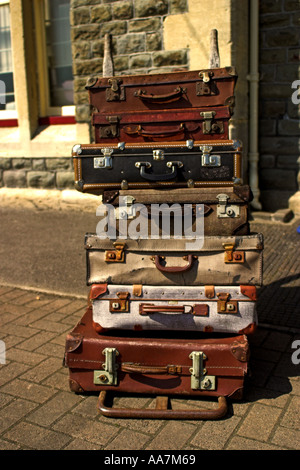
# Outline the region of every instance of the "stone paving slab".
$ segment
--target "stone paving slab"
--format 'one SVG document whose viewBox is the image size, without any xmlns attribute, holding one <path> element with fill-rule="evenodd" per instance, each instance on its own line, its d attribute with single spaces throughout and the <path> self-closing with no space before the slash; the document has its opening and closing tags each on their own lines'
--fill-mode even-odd
<svg viewBox="0 0 300 470">
<path fill-rule="evenodd" d="M 105 450 L 104 456 L 119 451 L 133 452 L 140 450 L 149 452 L 176 451 L 197 454 L 202 450 L 300 450 L 300 419 L 299 415 L 300 395 L 299 364 L 292 363 L 300 359 L 300 334 L 268 328 L 259 327 L 254 336 L 249 337 L 251 355 L 250 364 L 250 374 L 245 381 L 245 393 L 242 402 L 229 402 L 228 414 L 219 421 L 175 420 L 113 419 L 99 415 L 97 408 L 98 394 L 75 394 L 70 391 L 68 383 L 68 370 L 63 364 L 65 337 L 82 315 L 86 306 L 86 301 L 67 296 L 52 295 L 37 291 L 26 291 L 3 286 L 0 290 L 0 338 L 6 347 L 5 363 L 0 364 L 0 450 Z M 135 396 L 121 396 L 115 398 L 116 406 L 137 406 L 154 407 L 153 397 Z M 174 408 L 199 407 L 203 408 L 216 406 L 215 402 L 176 398 L 172 403 Z M 24 307 L 24 315 L 20 314 L 19 305 Z M 298 351 L 292 347 L 299 340 Z"/>
</svg>

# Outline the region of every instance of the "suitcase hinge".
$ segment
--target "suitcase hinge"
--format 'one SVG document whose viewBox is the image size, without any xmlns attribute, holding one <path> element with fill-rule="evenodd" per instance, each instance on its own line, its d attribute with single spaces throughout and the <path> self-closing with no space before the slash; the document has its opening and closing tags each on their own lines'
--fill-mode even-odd
<svg viewBox="0 0 300 470">
<path fill-rule="evenodd" d="M 111 87 L 106 89 L 106 101 L 110 102 L 113 101 L 124 101 L 125 99 L 125 88 L 122 86 L 120 86 L 123 80 L 115 78 L 111 78 L 107 80 L 109 81 L 108 82 L 110 86 Z"/>
<path fill-rule="evenodd" d="M 108 148 L 104 148 L 100 150 L 104 156 L 102 157 L 95 157 L 94 160 L 94 168 L 97 169 L 103 169 L 101 168 L 111 169 L 113 165 L 112 162 L 112 158 L 111 156 L 113 152 L 113 149 Z"/>
<path fill-rule="evenodd" d="M 233 218 L 235 217 L 239 217 L 240 213 L 240 207 L 237 205 L 227 204 L 229 197 L 227 194 L 219 194 L 215 197 L 218 199 L 219 203 L 217 206 L 217 217 L 221 218 L 225 218 L 229 217 Z"/>
<path fill-rule="evenodd" d="M 189 370 L 191 374 L 191 388 L 195 390 L 216 390 L 216 380 L 215 376 L 210 376 L 206 375 L 207 371 L 204 367 L 204 362 L 207 358 L 203 352 L 199 351 L 193 351 L 189 356 L 190 359 L 192 359 L 192 366 Z"/>
<path fill-rule="evenodd" d="M 125 255 L 124 251 L 125 247 L 125 243 L 121 243 L 115 242 L 112 244 L 115 246 L 115 250 L 106 250 L 105 253 L 105 261 L 108 262 L 124 262 L 125 260 Z"/>
<path fill-rule="evenodd" d="M 136 215 L 136 208 L 132 206 L 135 200 L 136 199 L 132 196 L 128 195 L 120 198 L 120 202 L 119 206 L 115 210 L 115 216 L 116 220 L 123 219 L 133 219 Z"/>
<path fill-rule="evenodd" d="M 245 255 L 243 251 L 234 251 L 234 244 L 226 243 L 222 243 L 223 247 L 225 251 L 224 262 L 227 263 L 244 263 L 245 259 Z"/>
<path fill-rule="evenodd" d="M 233 313 L 233 314 L 238 312 L 238 304 L 236 300 L 229 300 L 230 294 L 228 293 L 218 293 L 217 310 L 218 313 Z"/>
<path fill-rule="evenodd" d="M 205 145 L 199 147 L 202 152 L 202 166 L 215 167 L 221 166 L 221 156 L 219 155 L 210 155 L 210 153 L 214 147 Z"/>
<path fill-rule="evenodd" d="M 215 111 L 207 111 L 205 112 L 200 112 L 200 117 L 201 115 L 204 119 L 203 126 L 203 134 L 207 134 L 224 133 L 224 126 L 222 121 L 218 121 L 212 122 L 216 113 Z"/>
<path fill-rule="evenodd" d="M 116 363 L 116 357 L 120 353 L 114 348 L 105 348 L 102 352 L 103 355 L 105 355 L 105 362 L 103 365 L 103 370 L 94 370 L 94 384 L 99 385 L 117 385 L 117 372 L 118 366 Z"/>
</svg>

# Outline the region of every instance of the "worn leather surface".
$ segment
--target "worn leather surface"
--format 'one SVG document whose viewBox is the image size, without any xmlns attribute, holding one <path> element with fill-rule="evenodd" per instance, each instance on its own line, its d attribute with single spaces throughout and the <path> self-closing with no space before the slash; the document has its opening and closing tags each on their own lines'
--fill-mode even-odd
<svg viewBox="0 0 300 470">
<path fill-rule="evenodd" d="M 206 236 L 201 249 L 191 247 L 187 248 L 188 239 L 141 239 L 137 240 L 129 239 L 124 240 L 124 262 L 105 262 L 105 251 L 114 249 L 113 241 L 107 238 L 101 239 L 94 234 L 86 234 L 85 245 L 87 256 L 87 285 L 96 283 L 127 284 L 129 279 L 132 284 L 157 285 L 246 285 L 261 285 L 263 281 L 263 234 L 254 234 L 242 236 L 225 237 L 219 236 Z M 244 262 L 225 263 L 224 243 L 234 244 L 236 252 L 244 254 Z M 171 267 L 174 271 L 168 272 L 159 269 L 160 266 L 165 267 Z M 192 254 L 192 262 L 184 258 Z M 186 271 L 181 270 L 186 267 Z"/>
<path fill-rule="evenodd" d="M 117 113 L 94 113 L 92 116 L 92 125 L 94 132 L 94 139 L 96 143 L 127 142 L 156 142 L 180 140 L 229 140 L 229 134 L 228 125 L 231 117 L 230 106 L 210 107 L 211 119 L 204 119 L 207 108 L 194 108 L 178 110 L 166 110 L 131 112 L 123 112 L 119 109 Z"/>
<path fill-rule="evenodd" d="M 147 393 L 160 395 L 169 394 L 225 396 L 240 396 L 244 383 L 244 378 L 248 369 L 249 347 L 246 335 L 211 337 L 204 339 L 200 336 L 190 336 L 186 333 L 183 338 L 174 336 L 162 338 L 153 334 L 147 336 L 144 331 L 141 336 L 137 331 L 129 336 L 118 332 L 109 335 L 99 334 L 93 329 L 91 308 L 89 307 L 79 323 L 66 337 L 65 366 L 69 368 L 70 388 L 77 392 L 90 391 L 113 390 L 134 393 Z M 191 370 L 192 362 L 189 356 L 193 351 L 203 351 L 207 357 L 204 361 L 204 366 L 207 370 L 206 375 L 216 376 L 216 390 L 191 390 Z M 103 370 L 103 363 L 105 358 L 102 352 L 107 347 L 117 349 L 118 381 L 117 385 L 95 385 L 93 380 L 94 370 Z M 73 337 L 82 337 L 77 349 L 73 349 Z M 164 368 L 166 372 L 155 373 L 156 368 Z M 126 373 L 126 364 L 131 371 Z M 137 369 L 136 373 L 132 372 L 133 366 Z M 71 342 L 72 348 L 68 350 Z"/>
<path fill-rule="evenodd" d="M 162 219 L 157 217 L 158 211 L 157 207 L 163 207 L 162 204 L 167 204 L 172 211 L 170 211 L 170 224 L 167 228 L 172 236 L 174 235 L 175 217 L 180 217 L 182 230 L 180 233 L 184 235 L 183 217 L 186 204 L 192 204 L 193 216 L 192 223 L 187 226 L 194 231 L 196 230 L 196 217 L 204 216 L 204 231 L 205 235 L 217 235 L 221 236 L 234 235 L 247 235 L 250 233 L 249 214 L 249 203 L 252 199 L 252 193 L 248 185 L 219 188 L 201 188 L 179 189 L 171 191 L 155 190 L 127 190 L 104 192 L 103 199 L 104 204 L 112 205 L 117 208 L 124 204 L 124 197 L 131 197 L 136 208 L 139 203 L 147 207 L 147 213 L 137 210 L 136 214 L 133 218 L 137 218 L 148 225 L 148 233 L 150 238 L 152 230 L 158 230 L 160 236 L 163 232 Z M 218 211 L 219 199 L 216 197 L 221 194 L 228 197 L 226 205 L 228 211 L 234 206 L 234 210 L 238 210 L 237 216 L 218 217 Z M 196 213 L 196 204 L 204 204 L 204 211 Z M 120 237 L 120 222 L 116 219 L 116 227 L 118 231 L 118 237 Z M 128 217 L 128 227 L 130 224 L 133 217 Z M 148 222 L 144 220 L 148 218 Z"/>
<path fill-rule="evenodd" d="M 206 107 L 221 106 L 229 104 L 234 106 L 234 90 L 237 79 L 236 70 L 232 67 L 224 68 L 206 69 L 206 73 L 210 73 L 209 82 L 203 84 L 203 79 L 200 75 L 201 71 L 192 71 L 172 72 L 160 74 L 145 74 L 96 78 L 89 82 L 87 87 L 88 91 L 90 104 L 99 112 L 119 112 L 123 110 L 131 111 L 155 109 L 172 109 L 194 107 Z M 115 92 L 111 93 L 112 85 L 115 89 Z M 109 93 L 110 95 L 109 101 L 106 100 Z M 204 95 L 201 90 L 204 85 Z"/>
</svg>

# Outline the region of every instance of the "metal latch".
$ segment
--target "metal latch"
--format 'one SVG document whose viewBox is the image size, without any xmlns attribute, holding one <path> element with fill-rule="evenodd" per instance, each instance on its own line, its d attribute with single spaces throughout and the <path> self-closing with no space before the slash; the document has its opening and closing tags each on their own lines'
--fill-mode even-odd
<svg viewBox="0 0 300 470">
<path fill-rule="evenodd" d="M 224 133 L 224 126 L 222 121 L 218 121 L 212 122 L 216 113 L 215 111 L 206 111 L 204 112 L 200 112 L 200 117 L 201 115 L 204 119 L 203 126 L 203 134 L 207 134 Z"/>
<path fill-rule="evenodd" d="M 245 255 L 244 251 L 234 251 L 234 244 L 226 243 L 222 243 L 223 247 L 225 251 L 224 260 L 225 263 L 244 263 L 245 259 Z"/>
<path fill-rule="evenodd" d="M 216 380 L 215 376 L 210 376 L 206 375 L 207 371 L 204 367 L 204 362 L 207 358 L 203 352 L 199 351 L 193 351 L 189 356 L 190 359 L 192 359 L 192 366 L 189 370 L 191 374 L 191 388 L 195 390 L 216 390 Z"/>
<path fill-rule="evenodd" d="M 230 294 L 228 293 L 218 293 L 217 310 L 218 313 L 231 313 L 233 314 L 238 313 L 238 302 L 235 300 L 229 300 Z"/>
<path fill-rule="evenodd" d="M 117 372 L 118 366 L 116 363 L 116 358 L 119 354 L 116 348 L 105 348 L 102 352 L 103 355 L 105 355 L 105 362 L 103 365 L 103 370 L 94 370 L 94 384 L 99 385 L 117 385 Z"/>
<path fill-rule="evenodd" d="M 211 167 L 216 167 L 221 166 L 221 156 L 219 155 L 210 155 L 211 150 L 212 152 L 213 147 L 204 145 L 199 147 L 202 152 L 202 166 Z"/>
<path fill-rule="evenodd" d="M 199 74 L 200 79 L 202 79 L 205 83 L 209 82 L 212 76 L 213 76 L 213 72 L 211 71 L 203 71 L 199 72 Z"/>
<path fill-rule="evenodd" d="M 121 197 L 119 205 L 120 206 L 115 209 L 115 219 L 119 220 L 120 219 L 131 219 L 135 218 L 136 214 L 136 208 L 132 206 L 135 200 L 136 199 L 132 196 L 128 195 L 128 196 Z"/>
<path fill-rule="evenodd" d="M 219 194 L 215 197 L 217 198 L 219 203 L 217 206 L 217 217 L 221 218 L 225 218 L 230 217 L 232 218 L 241 216 L 240 215 L 240 207 L 237 205 L 228 204 L 229 195 L 225 194 Z"/>
<path fill-rule="evenodd" d="M 159 149 L 155 149 L 154 151 L 153 149 L 153 159 L 156 160 L 164 160 L 164 150 Z"/>
<path fill-rule="evenodd" d="M 115 78 L 111 78 L 107 80 L 110 86 L 111 87 L 106 89 L 106 101 L 110 102 L 111 101 L 121 101 L 125 100 L 125 89 L 122 85 L 121 87 L 122 81 L 123 80 Z"/>
<path fill-rule="evenodd" d="M 197 82 L 196 83 L 196 95 L 199 96 L 207 96 L 216 95 L 217 91 L 215 83 L 211 78 L 213 76 L 213 72 L 211 71 L 201 71 L 203 72 L 199 72 L 199 77 L 201 81 Z"/>
<path fill-rule="evenodd" d="M 105 125 L 100 127 L 99 130 L 99 134 L 100 138 L 113 138 L 118 136 L 119 132 L 118 124 L 119 122 L 119 117 L 117 116 L 107 116 L 106 118 L 110 125 Z"/>
<path fill-rule="evenodd" d="M 118 299 L 111 299 L 109 303 L 109 308 L 111 313 L 116 312 L 120 312 L 125 313 L 129 312 L 129 292 L 119 292 L 117 293 Z"/>
<path fill-rule="evenodd" d="M 105 261 L 108 262 L 124 262 L 125 260 L 125 255 L 124 251 L 125 247 L 125 243 L 114 242 L 113 245 L 115 246 L 115 250 L 106 250 L 105 253 Z"/>
<path fill-rule="evenodd" d="M 111 169 L 113 165 L 112 164 L 112 158 L 111 156 L 113 152 L 113 149 L 108 148 L 104 148 L 100 150 L 102 152 L 104 156 L 102 157 L 94 157 L 94 168 L 97 169 L 103 169 L 101 168 Z"/>
</svg>

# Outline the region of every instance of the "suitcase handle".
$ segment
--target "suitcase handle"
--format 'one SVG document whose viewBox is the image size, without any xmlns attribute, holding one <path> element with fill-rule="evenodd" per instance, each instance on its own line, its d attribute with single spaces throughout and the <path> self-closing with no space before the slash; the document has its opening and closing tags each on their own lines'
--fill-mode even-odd
<svg viewBox="0 0 300 470">
<path fill-rule="evenodd" d="M 154 261 L 157 269 L 162 272 L 176 273 L 188 271 L 190 269 L 191 269 L 194 258 L 195 257 L 191 254 L 187 256 L 188 262 L 188 264 L 184 266 L 171 266 L 169 267 L 161 265 L 160 261 L 161 257 L 160 255 L 155 255 Z"/>
<path fill-rule="evenodd" d="M 177 166 L 182 166 L 182 162 L 169 162 L 172 169 L 173 170 L 169 173 L 163 174 L 158 175 L 149 173 L 146 172 L 146 168 L 148 167 L 147 162 L 136 162 L 135 166 L 139 168 L 140 168 L 140 176 L 145 179 L 152 181 L 164 181 L 176 178 L 177 174 Z"/>
<path fill-rule="evenodd" d="M 153 366 L 143 365 L 131 363 L 125 364 L 124 363 L 120 365 L 120 370 L 123 372 L 129 373 L 150 374 L 158 375 L 161 374 L 168 375 L 173 375 L 181 372 L 181 366 L 172 365 L 160 366 Z"/>
<path fill-rule="evenodd" d="M 177 127 L 169 130 L 159 131 L 148 131 L 144 129 L 143 129 L 141 125 L 137 125 L 133 127 L 128 126 L 124 127 L 124 131 L 126 134 L 133 135 L 135 134 L 146 137 L 160 137 L 162 138 L 167 137 L 171 135 L 182 133 L 186 131 L 190 132 L 194 132 L 200 127 L 198 126 L 193 127 L 195 128 L 190 129 L 186 128 L 185 124 L 183 123 L 179 123 L 181 124 Z"/>
<path fill-rule="evenodd" d="M 167 94 L 157 95 L 152 94 L 148 94 L 144 91 L 140 89 L 135 92 L 134 95 L 136 97 L 143 100 L 150 101 L 158 103 L 163 102 L 161 103 L 171 102 L 180 99 L 182 96 L 182 94 L 185 94 L 187 90 L 186 89 L 179 86 L 175 88 L 173 92 Z"/>
<path fill-rule="evenodd" d="M 183 305 L 163 305 L 163 306 L 151 304 L 145 304 L 141 303 L 139 306 L 139 314 L 142 315 L 148 315 L 152 313 L 179 313 L 184 314 L 188 313 L 188 314 L 192 313 L 193 309 L 193 307 L 188 305 L 187 306 Z M 188 310 L 187 312 L 185 307 L 189 307 L 189 312 Z"/>
<path fill-rule="evenodd" d="M 124 408 L 117 408 L 113 407 L 113 400 L 110 399 L 111 405 L 109 406 L 105 403 L 108 395 L 108 391 L 101 391 L 99 395 L 98 404 L 98 408 L 100 413 L 105 416 L 115 418 L 127 418 L 158 419 L 177 419 L 181 420 L 185 419 L 200 420 L 215 420 L 220 419 L 226 415 L 228 408 L 226 397 L 222 396 L 218 397 L 218 408 L 198 410 L 194 408 L 192 409 L 168 409 L 168 397 L 162 396 L 156 397 L 156 408 L 152 409 Z"/>
</svg>

